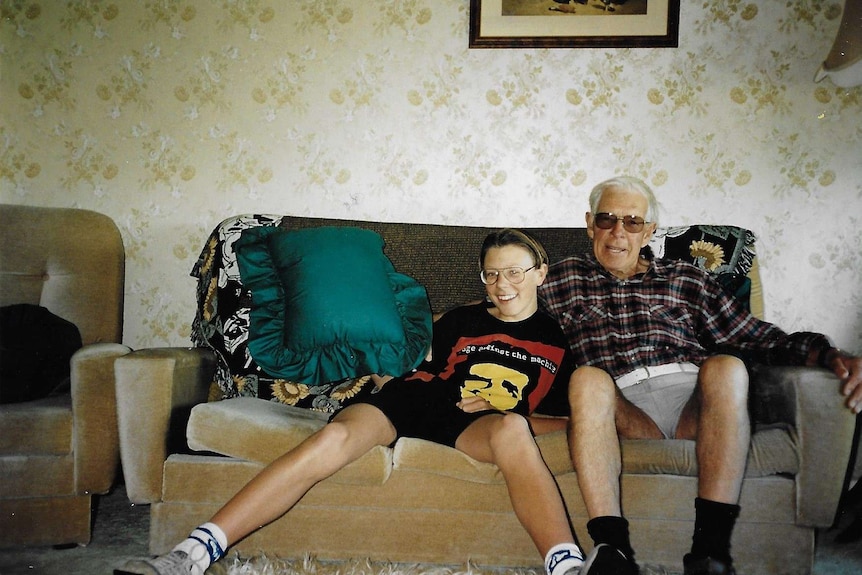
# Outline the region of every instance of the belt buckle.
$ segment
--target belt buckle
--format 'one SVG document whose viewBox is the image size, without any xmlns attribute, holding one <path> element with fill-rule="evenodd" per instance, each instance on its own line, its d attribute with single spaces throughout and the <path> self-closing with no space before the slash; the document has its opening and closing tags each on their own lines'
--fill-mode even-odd
<svg viewBox="0 0 862 575">
<path fill-rule="evenodd" d="M 623 389 L 637 385 L 648 379 L 673 373 L 692 372 L 698 371 L 695 365 L 693 370 L 689 367 L 691 364 L 687 362 L 679 362 L 677 363 L 665 364 L 657 366 L 647 366 L 635 369 L 616 380 L 618 387 Z M 633 378 L 634 382 L 626 383 Z"/>
<path fill-rule="evenodd" d="M 649 372 L 648 374 L 647 368 L 642 367 L 634 370 L 622 376 L 616 380 L 617 386 L 621 389 L 625 389 L 637 385 L 648 378 Z M 629 383 L 632 378 L 634 381 Z"/>
</svg>

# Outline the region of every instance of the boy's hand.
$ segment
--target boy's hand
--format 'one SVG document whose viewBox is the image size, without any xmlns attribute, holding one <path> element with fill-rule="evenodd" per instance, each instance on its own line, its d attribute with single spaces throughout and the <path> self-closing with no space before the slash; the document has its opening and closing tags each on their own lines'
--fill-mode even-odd
<svg viewBox="0 0 862 575">
<path fill-rule="evenodd" d="M 495 409 L 487 400 L 479 396 L 473 396 L 461 399 L 456 405 L 463 411 L 467 413 L 473 413 L 481 411 L 491 410 Z"/>
</svg>

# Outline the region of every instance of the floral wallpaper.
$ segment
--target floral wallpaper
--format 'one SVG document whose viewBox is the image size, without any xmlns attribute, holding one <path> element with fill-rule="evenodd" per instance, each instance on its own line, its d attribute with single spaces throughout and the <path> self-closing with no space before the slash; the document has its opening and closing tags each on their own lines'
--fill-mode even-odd
<svg viewBox="0 0 862 575">
<path fill-rule="evenodd" d="M 843 89 L 812 78 L 830 48 L 841 19 L 842 0 L 708 0 L 682 3 L 679 49 L 468 50 L 469 0 L 291 0 L 0 0 L 0 199 L 7 203 L 84 207 L 111 215 L 121 228 L 127 251 L 125 341 L 133 347 L 188 345 L 196 289 L 189 272 L 210 230 L 224 218 L 249 211 L 417 222 L 523 226 L 582 225 L 589 191 L 596 182 L 618 173 L 637 175 L 652 184 L 663 205 L 661 224 L 719 223 L 746 226 L 757 233 L 768 319 L 789 330 L 815 330 L 830 334 L 838 345 L 862 354 L 862 88 Z"/>
</svg>

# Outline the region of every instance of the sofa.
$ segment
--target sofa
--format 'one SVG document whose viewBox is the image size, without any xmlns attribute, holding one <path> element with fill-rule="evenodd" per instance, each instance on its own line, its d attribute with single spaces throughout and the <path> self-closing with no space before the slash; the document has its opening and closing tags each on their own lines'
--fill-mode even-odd
<svg viewBox="0 0 862 575">
<path fill-rule="evenodd" d="M 30 381 L 30 377 L 48 377 L 41 371 L 35 373 L 6 370 L 16 357 L 7 353 L 24 353 L 4 346 L 3 395 L 16 400 L 2 403 L 0 410 L 0 546 L 89 544 L 94 496 L 111 490 L 119 467 L 119 443 L 116 416 L 114 359 L 131 351 L 122 344 L 124 278 L 124 247 L 118 228 L 109 217 L 89 210 L 0 205 L 0 308 L 37 309 L 77 328 L 79 349 L 66 361 L 68 382 L 40 394 L 42 381 Z M 3 340 L 10 343 L 25 336 L 4 323 Z M 26 386 L 33 394 L 15 394 L 15 386 Z M 33 338 L 47 337 L 50 346 L 53 333 L 39 331 Z M 21 315 L 24 322 L 45 316 Z M 47 363 L 47 355 L 37 356 Z"/>
<path fill-rule="evenodd" d="M 191 274 L 198 280 L 198 310 L 193 321 L 192 348 L 140 349 L 115 360 L 121 454 L 128 496 L 134 503 L 151 504 L 150 552 L 164 553 L 216 510 L 265 465 L 325 424 L 332 410 L 348 397 L 374 389 L 363 374 L 327 385 L 308 385 L 267 375 L 248 352 L 248 317 L 251 300 L 238 269 L 233 245 L 246 229 L 271 225 L 291 230 L 335 226 L 362 227 L 382 235 L 386 255 L 397 270 L 425 285 L 432 312 L 441 312 L 484 295 L 477 268 L 478 248 L 490 227 L 374 222 L 252 214 L 228 218 L 213 229 Z M 315 487 L 281 518 L 235 545 L 241 555 L 264 553 L 285 557 L 316 556 L 321 559 L 365 558 L 403 562 L 540 568 L 541 558 L 514 515 L 499 470 L 449 448 L 416 439 L 402 439 L 389 447 L 378 447 Z M 742 511 L 733 536 L 733 552 L 740 573 L 808 574 L 812 569 L 816 529 L 831 526 L 843 490 L 856 419 L 843 407 L 837 378 L 825 369 L 752 365 L 751 413 L 755 425 L 741 499 Z M 693 531 L 697 467 L 693 442 L 678 440 L 623 441 L 622 501 L 639 562 L 679 571 Z M 658 256 L 683 258 L 710 271 L 759 317 L 764 311 L 753 233 L 733 226 L 697 225 L 659 229 L 650 247 Z M 562 491 L 571 519 L 585 549 L 592 547 L 585 526 L 587 519 L 563 431 L 537 437 L 540 448 Z M 546 246 L 552 262 L 591 249 L 584 228 L 529 228 Z"/>
</svg>

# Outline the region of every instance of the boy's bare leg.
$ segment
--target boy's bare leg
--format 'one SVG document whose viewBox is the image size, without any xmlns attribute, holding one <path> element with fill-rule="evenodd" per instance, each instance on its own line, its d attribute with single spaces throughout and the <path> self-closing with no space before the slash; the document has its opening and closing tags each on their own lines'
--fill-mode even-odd
<svg viewBox="0 0 862 575">
<path fill-rule="evenodd" d="M 365 404 L 357 404 L 344 409 L 329 423 L 293 449 L 271 463 L 249 482 L 216 513 L 210 521 L 198 527 L 169 553 L 153 559 L 130 560 L 114 574 L 152 575 L 201 574 L 224 554 L 226 549 L 257 529 L 282 516 L 314 485 L 361 456 L 376 445 L 389 445 L 396 437 L 396 431 L 386 416 L 375 407 Z"/>
<path fill-rule="evenodd" d="M 314 485 L 358 458 L 377 445 L 387 445 L 396 439 L 396 431 L 388 419 L 375 407 L 365 404 L 355 404 L 344 409 L 328 424 L 295 448 L 272 462 L 248 483 L 214 515 L 211 521 L 222 529 L 227 537 L 228 545 L 232 545 L 255 530 L 275 520 L 285 513 Z"/>
<path fill-rule="evenodd" d="M 457 439 L 456 448 L 477 460 L 496 464 L 504 477 L 515 514 L 532 539 L 543 558 L 551 548 L 561 543 L 574 543 L 575 541 L 562 498 L 557 485 L 545 463 L 531 433 L 526 419 L 517 414 L 501 414 L 482 417 L 469 426 Z"/>
</svg>

